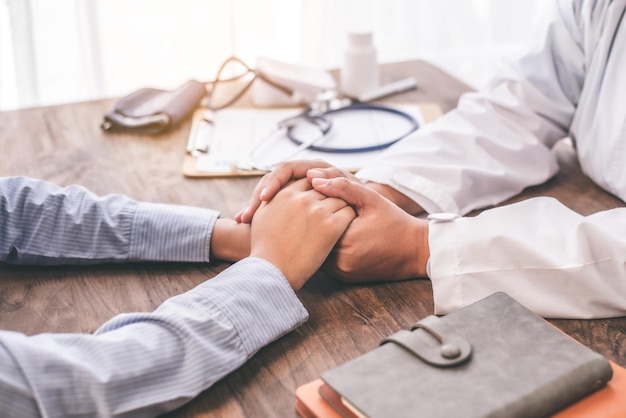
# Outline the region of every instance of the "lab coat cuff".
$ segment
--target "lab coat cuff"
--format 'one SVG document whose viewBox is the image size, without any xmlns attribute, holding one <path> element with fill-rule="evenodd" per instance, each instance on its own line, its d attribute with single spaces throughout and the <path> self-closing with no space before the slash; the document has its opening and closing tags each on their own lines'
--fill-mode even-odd
<svg viewBox="0 0 626 418">
<path fill-rule="evenodd" d="M 443 213 L 429 215 L 429 240 L 430 256 L 428 264 L 428 274 L 432 284 L 434 304 L 434 314 L 439 315 L 450 313 L 463 306 L 463 297 L 460 277 L 459 236 L 459 225 L 461 218 L 457 214 Z"/>
<path fill-rule="evenodd" d="M 216 221 L 219 216 L 219 212 L 208 209 L 184 206 L 152 203 L 140 203 L 137 208 L 134 219 L 132 228 L 130 252 L 130 261 L 165 261 L 188 262 L 209 262 L 211 235 Z"/>
<path fill-rule="evenodd" d="M 360 180 L 374 182 L 387 185 L 404 194 L 419 205 L 425 212 L 430 213 L 446 212 L 455 213 L 459 213 L 459 209 L 454 200 L 449 194 L 445 193 L 443 188 L 434 182 L 406 171 L 399 171 L 393 167 L 376 167 L 374 168 L 365 168 L 359 171 L 356 175 Z"/>
</svg>

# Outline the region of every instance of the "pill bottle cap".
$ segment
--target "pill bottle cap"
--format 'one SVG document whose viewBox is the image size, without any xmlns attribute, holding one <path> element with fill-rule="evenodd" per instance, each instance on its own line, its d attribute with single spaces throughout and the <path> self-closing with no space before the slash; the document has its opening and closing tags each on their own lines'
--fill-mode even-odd
<svg viewBox="0 0 626 418">
<path fill-rule="evenodd" d="M 373 46 L 372 37 L 372 32 L 352 32 L 348 34 L 348 43 L 349 47 L 356 48 L 369 48 Z"/>
</svg>

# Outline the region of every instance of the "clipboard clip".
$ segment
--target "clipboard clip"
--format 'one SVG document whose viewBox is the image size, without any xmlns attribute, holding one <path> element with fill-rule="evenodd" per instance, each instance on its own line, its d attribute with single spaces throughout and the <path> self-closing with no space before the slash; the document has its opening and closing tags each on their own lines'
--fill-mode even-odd
<svg viewBox="0 0 626 418">
<path fill-rule="evenodd" d="M 187 153 L 195 157 L 208 154 L 210 151 L 210 139 L 212 136 L 212 132 L 214 128 L 214 121 L 213 112 L 210 110 L 201 110 L 201 115 L 198 117 L 194 117 L 192 123 L 186 149 Z"/>
</svg>

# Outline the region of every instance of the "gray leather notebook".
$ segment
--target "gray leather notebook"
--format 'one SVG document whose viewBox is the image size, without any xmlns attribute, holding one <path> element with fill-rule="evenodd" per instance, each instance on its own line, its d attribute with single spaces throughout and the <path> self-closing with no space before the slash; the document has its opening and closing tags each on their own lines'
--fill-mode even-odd
<svg viewBox="0 0 626 418">
<path fill-rule="evenodd" d="M 322 397 L 344 415 L 347 406 L 353 412 L 352 416 L 381 417 L 468 417 L 542 417 L 550 415 L 605 385 L 612 375 L 612 369 L 606 359 L 563 333 L 504 293 L 497 293 L 443 317 L 429 316 L 420 321 L 409 331 L 401 331 L 385 339 L 379 347 L 323 374 L 322 379 L 338 396 L 326 396 L 320 391 Z"/>
</svg>

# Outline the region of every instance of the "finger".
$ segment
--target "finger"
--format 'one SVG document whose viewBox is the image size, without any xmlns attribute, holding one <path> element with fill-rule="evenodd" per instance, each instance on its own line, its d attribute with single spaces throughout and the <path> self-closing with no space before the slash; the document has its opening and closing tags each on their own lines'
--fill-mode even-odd
<svg viewBox="0 0 626 418">
<path fill-rule="evenodd" d="M 356 212 L 351 207 L 346 205 L 334 212 L 328 219 L 330 222 L 326 223 L 327 227 L 327 231 L 332 231 L 332 246 L 328 248 L 328 252 L 324 254 L 326 259 L 332 251 L 333 248 L 341 238 L 352 222 L 356 217 Z"/>
<path fill-rule="evenodd" d="M 322 203 L 327 210 L 331 213 L 334 214 L 340 211 L 345 207 L 349 207 L 348 203 L 343 200 L 339 198 L 332 197 L 328 197 L 317 191 L 313 190 L 312 191 L 318 194 L 324 198 Z"/>
<path fill-rule="evenodd" d="M 286 189 L 304 192 L 310 190 L 312 190 L 312 186 L 309 181 L 305 178 L 301 178 L 301 179 L 291 182 L 291 184 L 288 183 L 283 189 L 284 190 L 288 190 Z"/>
<path fill-rule="evenodd" d="M 356 213 L 352 207 L 346 204 L 346 205 L 335 211 L 334 214 L 335 217 L 340 220 L 340 222 L 344 230 L 356 217 Z"/>
<path fill-rule="evenodd" d="M 242 209 L 239 215 L 239 222 L 246 223 L 251 223 L 254 214 L 260 206 L 261 202 L 259 195 L 265 186 L 266 175 L 261 179 L 257 185 L 256 185 L 248 204 L 244 209 Z"/>
<path fill-rule="evenodd" d="M 240 218 L 242 223 L 250 223 L 261 202 L 271 200 L 290 180 L 304 178 L 309 169 L 320 167 L 329 167 L 329 164 L 321 160 L 294 160 L 279 165 L 261 179 L 254 190 L 251 198 L 247 207 L 243 210 Z"/>
<path fill-rule="evenodd" d="M 337 198 L 327 198 L 320 203 L 324 208 L 324 212 L 328 213 L 325 217 L 324 226 L 325 224 L 324 230 L 331 234 L 334 247 L 349 226 L 351 222 L 355 219 L 357 215 L 355 211 L 352 207 L 348 206 L 346 202 Z M 331 252 L 332 248 L 328 248 L 328 253 L 324 255 L 327 256 Z"/>
<path fill-rule="evenodd" d="M 313 168 L 324 167 L 329 167 L 329 164 L 321 160 L 296 160 L 286 162 L 278 166 L 270 173 L 266 176 L 266 180 L 263 187 L 260 191 L 259 198 L 264 201 L 271 200 L 280 189 L 285 186 L 288 181 L 305 178 L 308 171 Z"/>
<path fill-rule="evenodd" d="M 341 178 L 324 179 L 317 178 L 312 180 L 312 185 L 314 189 L 330 197 L 337 197 L 342 199 L 351 205 L 357 208 L 363 207 L 367 203 L 373 201 L 371 200 L 379 195 L 376 192 L 355 181 L 352 181 L 346 178 L 340 177 Z"/>
<path fill-rule="evenodd" d="M 325 178 L 327 179 L 341 177 L 345 177 L 351 179 L 356 179 L 353 175 L 346 171 L 336 167 L 330 167 L 326 168 L 316 168 L 312 169 L 307 172 L 307 177 L 311 182 L 313 178 Z"/>
<path fill-rule="evenodd" d="M 284 195 L 290 194 L 291 197 L 287 197 L 286 199 L 299 199 L 303 204 L 310 205 L 312 202 L 325 200 L 329 198 L 322 193 L 313 189 L 311 184 L 306 179 L 302 179 L 280 190 L 274 200 Z"/>
<path fill-rule="evenodd" d="M 281 189 L 289 184 L 293 179 L 290 173 L 294 171 L 285 167 L 279 166 L 276 170 L 263 176 L 263 177 L 255 187 L 247 207 L 242 210 L 239 218 L 242 223 L 251 223 L 255 212 L 257 211 L 261 203 L 271 200 Z"/>
</svg>

